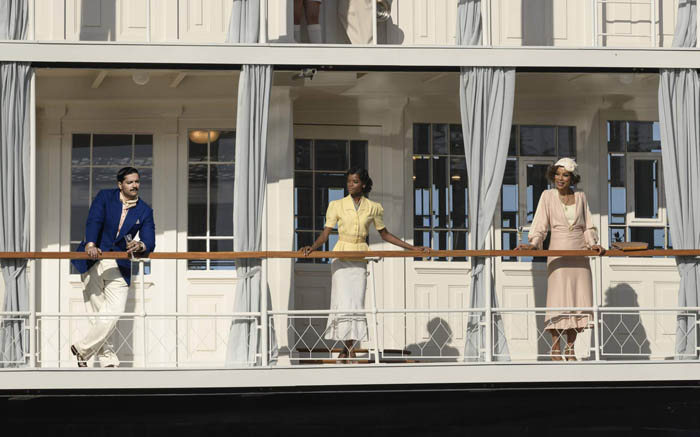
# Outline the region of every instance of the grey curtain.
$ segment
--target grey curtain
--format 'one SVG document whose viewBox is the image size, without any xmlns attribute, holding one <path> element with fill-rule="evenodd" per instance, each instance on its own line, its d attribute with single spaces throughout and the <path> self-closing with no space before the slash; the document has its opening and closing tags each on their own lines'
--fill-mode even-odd
<svg viewBox="0 0 700 437">
<path fill-rule="evenodd" d="M 662 157 L 667 208 L 673 247 L 677 249 L 700 249 L 700 82 L 697 71 L 693 69 L 663 69 L 660 74 L 659 95 L 659 110 Z M 700 261 L 693 257 L 677 257 L 676 260 L 681 278 L 678 301 L 679 306 L 698 306 L 700 302 Z M 680 1 L 673 47 L 696 47 L 696 1 Z M 677 321 L 676 352 L 677 358 L 692 358 L 696 356 L 697 336 L 695 325 L 697 314 L 690 315 L 680 314 Z"/>
<path fill-rule="evenodd" d="M 29 165 L 30 147 L 29 114 L 30 82 L 32 71 L 28 64 L 12 62 L 0 62 L 0 204 L 2 208 L 0 212 L 0 251 L 29 251 Z M 0 260 L 0 265 L 5 287 L 5 291 L 2 311 L 7 312 L 28 311 L 29 307 L 28 279 L 26 273 L 27 260 Z M 0 360 L 6 367 L 25 364 L 25 338 L 24 321 L 19 317 L 0 317 Z M 26 35 L 28 7 L 25 1 L 13 0 L 0 1 L 0 40 L 24 39 Z"/>
<path fill-rule="evenodd" d="M 259 42 L 260 16 L 260 0 L 233 0 L 233 6 L 229 24 L 226 42 L 232 44 L 239 43 L 250 44 Z"/>
<path fill-rule="evenodd" d="M 234 187 L 234 251 L 262 251 L 263 210 L 267 180 L 266 171 L 267 136 L 269 106 L 272 82 L 272 67 L 268 65 L 243 65 L 239 79 L 235 154 L 236 176 Z M 226 367 L 259 365 L 260 336 L 255 321 L 248 318 L 235 318 L 232 323 L 229 334 L 226 359 Z M 267 284 L 263 284 L 260 259 L 242 259 L 236 264 L 238 280 L 235 293 L 234 312 L 256 312 L 261 310 L 261 294 L 264 290 L 269 295 Z M 230 23 L 227 43 L 254 43 L 258 42 L 259 16 L 259 0 L 235 0 Z M 271 330 L 269 340 L 272 361 L 276 360 L 277 350 L 275 337 Z"/>
<path fill-rule="evenodd" d="M 477 250 L 484 249 L 488 231 L 491 225 L 502 183 L 507 156 L 514 102 L 515 70 L 511 68 L 462 67 L 459 93 L 467 172 L 468 176 L 470 248 Z M 464 45 L 481 42 L 481 16 L 479 0 L 461 0 L 458 6 L 458 30 L 457 41 Z M 479 352 L 480 346 L 491 347 L 484 344 L 484 332 L 480 327 L 484 317 L 481 313 L 469 314 L 464 354 L 466 359 L 483 359 Z M 485 257 L 472 257 L 470 308 L 486 307 L 485 270 Z M 509 360 L 509 354 L 502 319 L 496 315 L 494 319 L 492 342 L 495 360 Z M 492 286 L 491 293 L 491 307 L 497 309 L 498 303 Z"/>
</svg>

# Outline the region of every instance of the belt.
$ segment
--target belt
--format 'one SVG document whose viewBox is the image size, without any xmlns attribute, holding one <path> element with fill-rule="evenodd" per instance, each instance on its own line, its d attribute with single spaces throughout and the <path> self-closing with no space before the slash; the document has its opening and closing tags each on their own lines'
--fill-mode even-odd
<svg viewBox="0 0 700 437">
<path fill-rule="evenodd" d="M 362 243 L 366 243 L 366 236 L 365 238 L 361 237 L 354 237 L 342 235 L 339 235 L 339 241 L 350 243 L 358 244 Z"/>
</svg>

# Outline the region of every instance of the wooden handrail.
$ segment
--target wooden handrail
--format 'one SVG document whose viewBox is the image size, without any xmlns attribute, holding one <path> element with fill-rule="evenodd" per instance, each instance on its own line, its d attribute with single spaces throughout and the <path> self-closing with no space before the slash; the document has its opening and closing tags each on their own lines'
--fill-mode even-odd
<svg viewBox="0 0 700 437">
<path fill-rule="evenodd" d="M 217 260 L 275 258 L 374 258 L 404 258 L 415 257 L 419 258 L 434 257 L 489 257 L 512 256 L 518 257 L 529 256 L 534 257 L 557 256 L 598 256 L 597 252 L 590 250 L 432 250 L 427 253 L 420 251 L 378 250 L 345 252 L 315 251 L 306 256 L 297 251 L 267 251 L 245 252 L 156 252 L 148 254 L 147 259 Z M 88 259 L 86 252 L 0 252 L 0 259 Z M 700 256 L 700 250 L 658 250 L 623 251 L 617 250 L 609 250 L 602 256 L 617 257 L 690 256 Z M 103 252 L 100 258 L 109 259 L 129 259 L 129 255 L 125 252 Z"/>
</svg>

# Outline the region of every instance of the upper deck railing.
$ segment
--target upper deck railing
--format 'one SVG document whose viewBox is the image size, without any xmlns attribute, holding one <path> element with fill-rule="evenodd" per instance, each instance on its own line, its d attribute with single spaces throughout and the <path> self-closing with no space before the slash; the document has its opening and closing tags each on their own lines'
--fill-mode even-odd
<svg viewBox="0 0 700 437">
<path fill-rule="evenodd" d="M 135 367 L 224 367 L 223 353 L 214 354 L 203 359 L 195 353 L 204 345 L 211 350 L 225 351 L 228 341 L 228 328 L 233 321 L 246 321 L 260 336 L 260 347 L 254 360 L 235 365 L 273 365 L 318 364 L 347 361 L 377 365 L 384 363 L 407 364 L 511 360 L 515 362 L 550 360 L 551 340 L 544 326 L 544 317 L 555 310 L 559 318 L 584 318 L 588 329 L 577 339 L 575 356 L 577 360 L 596 361 L 635 359 L 698 359 L 697 341 L 692 352 L 676 353 L 673 341 L 648 337 L 644 331 L 650 326 L 659 324 L 685 338 L 696 339 L 699 307 L 601 306 L 595 284 L 592 307 L 491 307 L 490 287 L 486 287 L 486 306 L 477 308 L 458 306 L 437 307 L 409 306 L 394 308 L 378 304 L 374 265 L 386 258 L 430 257 L 575 256 L 599 257 L 597 252 L 585 250 L 552 251 L 548 250 L 438 250 L 427 252 L 413 251 L 313 252 L 307 258 L 365 258 L 370 261 L 368 285 L 369 304 L 364 310 L 325 309 L 269 308 L 267 293 L 261 293 L 261 308 L 245 312 L 221 311 L 210 313 L 148 311 L 145 306 L 121 314 L 103 313 L 99 317 L 120 317 L 116 332 L 116 350 L 123 363 Z M 19 329 L 25 356 L 14 360 L 0 360 L 3 366 L 56 367 L 75 367 L 75 361 L 70 352 L 70 346 L 89 326 L 92 315 L 80 312 L 53 312 L 37 310 L 41 307 L 31 295 L 29 311 L 0 313 L 2 330 Z M 349 314 L 367 319 L 368 337 L 357 345 L 357 358 L 338 358 L 339 343 L 324 339 L 328 314 Z M 152 260 L 255 259 L 305 258 L 297 251 L 259 251 L 252 252 L 154 252 L 147 257 Z M 88 256 L 81 252 L 0 252 L 0 258 L 37 260 L 84 259 Z M 605 253 L 604 257 L 700 256 L 700 250 L 664 250 L 626 251 L 612 250 Z M 139 276 L 133 281 L 139 301 L 146 302 L 144 258 L 136 258 L 133 262 L 140 263 Z M 529 346 L 518 350 L 503 348 L 513 337 Z M 104 259 L 129 259 L 128 254 L 120 252 L 102 253 Z M 263 267 L 263 284 L 273 274 Z M 274 346 L 285 338 L 289 339 L 280 350 Z M 421 336 L 412 331 L 427 326 Z M 594 261 L 593 276 L 600 273 Z M 465 286 L 471 277 L 464 275 Z"/>
</svg>

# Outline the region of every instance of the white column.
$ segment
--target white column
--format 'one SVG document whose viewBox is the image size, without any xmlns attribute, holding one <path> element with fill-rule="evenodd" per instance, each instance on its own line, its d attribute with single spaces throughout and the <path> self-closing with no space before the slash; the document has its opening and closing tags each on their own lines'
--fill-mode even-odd
<svg viewBox="0 0 700 437">
<path fill-rule="evenodd" d="M 37 139 L 36 130 L 37 126 L 36 119 L 36 75 L 32 69 L 30 84 L 30 100 L 29 105 L 30 129 L 30 159 L 29 180 L 30 187 L 29 210 L 30 217 L 29 221 L 30 243 L 29 251 L 36 251 L 37 247 L 36 240 L 36 189 L 37 183 L 36 160 L 37 156 L 36 149 Z M 29 363 L 30 367 L 36 367 L 37 335 L 36 303 L 37 263 L 36 259 L 28 261 L 29 303 L 29 310 L 30 312 L 29 323 L 30 332 L 29 337 L 29 352 L 30 356 Z"/>
<path fill-rule="evenodd" d="M 266 226 L 263 231 L 265 250 L 294 250 L 294 228 L 289 224 L 293 222 L 294 200 L 293 189 L 293 105 L 290 87 L 275 86 L 272 90 L 270 105 L 268 131 L 267 176 L 266 204 L 275 206 L 268 209 L 271 213 L 266 216 Z M 263 263 L 268 271 L 274 273 L 268 276 L 272 310 L 286 310 L 294 299 L 294 289 L 293 272 L 295 259 L 270 259 Z M 274 326 L 280 351 L 279 365 L 290 365 L 289 358 L 285 351 L 289 346 L 287 324 L 287 316 L 274 319 Z"/>
</svg>

